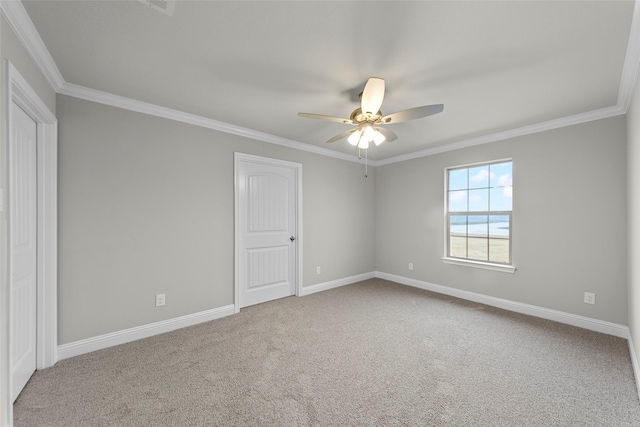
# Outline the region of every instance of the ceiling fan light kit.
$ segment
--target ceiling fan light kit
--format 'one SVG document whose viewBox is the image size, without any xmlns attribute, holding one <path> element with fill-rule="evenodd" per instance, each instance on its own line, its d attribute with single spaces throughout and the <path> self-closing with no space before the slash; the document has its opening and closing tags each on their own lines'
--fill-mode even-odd
<svg viewBox="0 0 640 427">
<path fill-rule="evenodd" d="M 347 140 L 350 144 L 359 148 L 363 149 L 367 149 L 372 141 L 376 146 L 377 146 L 386 140 L 385 136 L 380 132 L 378 128 L 373 128 L 370 124 L 360 125 L 360 126 L 357 130 L 353 131 Z"/>
<path fill-rule="evenodd" d="M 361 150 L 367 150 L 372 142 L 377 146 L 386 141 L 394 141 L 398 135 L 380 125 L 394 124 L 425 117 L 442 112 L 444 108 L 443 104 L 424 106 L 403 110 L 386 116 L 382 116 L 381 108 L 385 92 L 385 80 L 377 77 L 370 77 L 367 82 L 362 93 L 360 94 L 361 106 L 352 111 L 349 120 L 336 117 L 311 113 L 297 113 L 300 117 L 341 123 L 356 126 L 356 128 L 337 135 L 329 139 L 326 143 L 332 143 L 346 138 L 349 143 Z"/>
<path fill-rule="evenodd" d="M 349 137 L 348 136 L 348 141 L 351 145 L 356 146 L 358 146 L 362 132 L 359 128 L 358 130 L 353 131 Z"/>
</svg>

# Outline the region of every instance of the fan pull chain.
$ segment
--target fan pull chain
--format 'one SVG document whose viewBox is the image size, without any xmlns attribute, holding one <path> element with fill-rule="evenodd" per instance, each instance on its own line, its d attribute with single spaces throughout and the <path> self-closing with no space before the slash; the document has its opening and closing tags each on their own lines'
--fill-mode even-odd
<svg viewBox="0 0 640 427">
<path fill-rule="evenodd" d="M 365 173 L 364 177 L 367 178 L 368 176 L 368 150 L 365 150 Z"/>
<path fill-rule="evenodd" d="M 367 178 L 368 176 L 368 153 L 367 149 L 364 149 L 365 155 L 365 173 L 364 177 Z M 361 151 L 362 151 L 360 147 L 358 147 L 358 160 L 361 160 L 362 158 Z"/>
</svg>

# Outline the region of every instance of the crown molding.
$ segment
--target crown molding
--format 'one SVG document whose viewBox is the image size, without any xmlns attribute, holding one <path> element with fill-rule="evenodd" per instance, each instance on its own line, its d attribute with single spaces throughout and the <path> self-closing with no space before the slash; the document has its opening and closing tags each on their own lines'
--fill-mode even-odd
<svg viewBox="0 0 640 427">
<path fill-rule="evenodd" d="M 621 78 L 618 95 L 617 105 L 626 113 L 630 105 L 637 77 L 640 60 L 640 5 L 638 0 L 634 1 L 634 8 L 629 36 Z"/>
<path fill-rule="evenodd" d="M 247 128 L 184 112 L 128 98 L 65 82 L 58 91 L 59 94 L 65 95 L 119 108 L 180 122 L 260 141 L 335 158 L 355 162 L 360 161 L 355 156 L 281 137 Z"/>
<path fill-rule="evenodd" d="M 120 96 L 65 82 L 57 92 L 61 94 L 119 108 L 181 122 L 286 147 L 353 162 L 362 162 L 355 156 L 351 155 L 258 131 L 200 116 Z M 625 114 L 626 110 L 617 105 L 613 106 L 509 130 L 446 144 L 381 160 L 368 160 L 369 165 L 375 167 L 419 158 L 455 150 L 527 135 Z"/>
<path fill-rule="evenodd" d="M 614 106 L 557 119 L 500 132 L 438 146 L 406 154 L 377 161 L 377 166 L 400 162 L 469 147 L 503 140 L 532 134 L 578 124 L 611 117 L 627 113 L 623 109 L 616 105 Z"/>
<path fill-rule="evenodd" d="M 352 162 L 361 162 L 356 156 L 312 145 L 266 133 L 187 113 L 88 88 L 65 82 L 63 77 L 32 22 L 20 0 L 0 0 L 0 8 L 25 47 L 57 93 L 146 114 L 186 123 L 269 143 Z M 450 143 L 382 160 L 368 160 L 370 166 L 379 166 L 414 159 L 463 148 L 484 144 L 619 115 L 627 113 L 633 93 L 640 63 L 640 0 L 634 0 L 634 8 L 626 54 L 619 89 L 617 104 L 614 106 L 523 127 Z"/>
<path fill-rule="evenodd" d="M 63 77 L 30 18 L 20 0 L 0 0 L 0 9 L 4 14 L 16 34 L 29 54 L 39 67 L 55 91 L 58 91 L 64 83 Z"/>
</svg>

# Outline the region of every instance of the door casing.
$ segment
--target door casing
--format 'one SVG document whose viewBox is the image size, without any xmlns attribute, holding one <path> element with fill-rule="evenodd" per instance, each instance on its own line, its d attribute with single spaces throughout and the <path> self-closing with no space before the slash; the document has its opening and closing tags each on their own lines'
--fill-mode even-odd
<svg viewBox="0 0 640 427">
<path fill-rule="evenodd" d="M 18 71 L 9 61 L 5 60 L 4 64 L 6 80 L 5 115 L 5 141 L 3 145 L 5 164 L 5 189 L 2 202 L 2 209 L 6 217 L 3 230 L 4 238 L 2 243 L 8 251 L 8 234 L 11 221 L 9 206 L 10 187 L 8 144 L 11 132 L 13 102 L 25 111 L 37 124 L 37 230 L 37 337 L 36 350 L 37 354 L 36 367 L 42 369 L 53 366 L 58 361 L 57 346 L 57 119 Z M 2 262 L 6 267 L 3 279 L 5 288 L 3 292 L 6 297 L 1 312 L 5 333 L 5 349 L 0 356 L 1 361 L 0 366 L 7 381 L 6 387 L 0 388 L 0 392 L 6 411 L 6 420 L 0 420 L 8 425 L 12 424 L 13 415 L 11 398 L 10 353 L 9 347 L 11 328 L 9 313 L 11 309 L 10 304 L 9 285 L 10 271 L 7 252 Z"/>
</svg>

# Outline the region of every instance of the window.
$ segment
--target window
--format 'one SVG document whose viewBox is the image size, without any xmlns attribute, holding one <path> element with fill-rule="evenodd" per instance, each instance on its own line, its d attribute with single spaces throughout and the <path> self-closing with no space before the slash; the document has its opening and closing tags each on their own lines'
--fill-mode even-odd
<svg viewBox="0 0 640 427">
<path fill-rule="evenodd" d="M 512 192 L 512 163 L 509 159 L 493 162 L 446 169 L 446 252 L 444 260 L 474 261 L 481 264 L 486 263 L 511 266 Z"/>
</svg>

